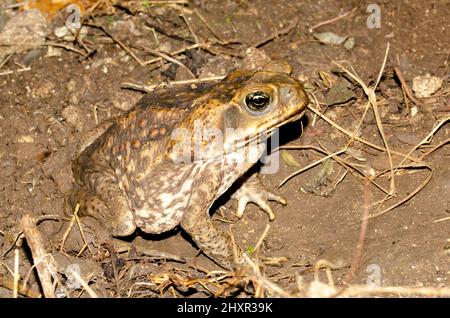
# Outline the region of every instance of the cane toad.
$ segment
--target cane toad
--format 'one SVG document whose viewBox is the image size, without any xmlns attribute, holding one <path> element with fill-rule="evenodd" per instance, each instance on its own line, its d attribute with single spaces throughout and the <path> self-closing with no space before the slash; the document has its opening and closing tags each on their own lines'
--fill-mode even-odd
<svg viewBox="0 0 450 318">
<path fill-rule="evenodd" d="M 200 249 L 218 264 L 230 269 L 243 262 L 242 250 L 235 246 L 230 236 L 215 225 L 210 218 L 209 209 L 215 200 L 249 169 L 263 153 L 265 141 L 279 126 L 303 116 L 308 99 L 300 83 L 290 76 L 290 66 L 281 62 L 270 62 L 265 68 L 257 70 L 236 70 L 216 84 L 199 86 L 196 90 L 164 91 L 145 95 L 133 109 L 112 120 L 101 128 L 102 133 L 78 155 L 73 164 L 73 170 L 76 184 L 67 197 L 67 201 L 71 210 L 79 203 L 79 216 L 91 216 L 98 220 L 115 236 L 128 236 L 138 228 L 147 233 L 161 233 L 172 229 L 178 225 L 189 234 Z M 255 202 L 273 218 L 273 213 L 265 201 L 270 200 L 286 203 L 283 198 L 262 188 L 257 178 L 252 177 L 232 196 L 239 201 L 238 216 L 242 215 L 247 201 Z"/>
</svg>

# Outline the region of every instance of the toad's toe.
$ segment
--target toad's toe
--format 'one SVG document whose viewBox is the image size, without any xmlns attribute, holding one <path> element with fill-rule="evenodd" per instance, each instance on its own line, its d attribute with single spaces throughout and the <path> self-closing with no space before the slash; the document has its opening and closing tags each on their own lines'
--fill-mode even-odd
<svg viewBox="0 0 450 318">
<path fill-rule="evenodd" d="M 272 209 L 268 203 L 268 201 L 275 201 L 281 204 L 286 205 L 287 201 L 285 198 L 266 189 L 257 177 L 245 183 L 231 196 L 238 201 L 238 206 L 236 216 L 240 218 L 243 214 L 245 210 L 247 204 L 250 202 L 254 203 L 260 207 L 263 211 L 267 213 L 271 221 L 275 219 L 275 215 Z"/>
</svg>

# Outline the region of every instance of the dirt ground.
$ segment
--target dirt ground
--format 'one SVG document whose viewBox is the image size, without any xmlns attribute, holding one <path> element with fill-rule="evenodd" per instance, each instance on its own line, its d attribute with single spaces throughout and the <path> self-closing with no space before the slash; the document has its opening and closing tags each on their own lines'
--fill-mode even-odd
<svg viewBox="0 0 450 318">
<path fill-rule="evenodd" d="M 80 265 L 82 276 L 96 294 L 105 297 L 167 297 L 254 296 L 256 286 L 232 273 L 213 274 L 223 270 L 202 254 L 188 236 L 178 228 L 159 237 L 138 233 L 124 240 L 134 245 L 131 250 L 119 251 L 92 243 L 86 249 L 77 224 L 65 238 L 71 220 L 63 215 L 63 196 L 73 183 L 71 165 L 80 136 L 99 122 L 124 112 L 144 95 L 140 90 L 124 88 L 125 83 L 152 85 L 191 78 L 185 68 L 159 57 L 155 51 L 169 53 L 188 68 L 198 79 L 224 75 L 240 66 L 247 47 L 256 47 L 272 58 L 289 62 L 293 68 L 293 76 L 301 80 L 312 97 L 310 105 L 341 127 L 353 132 L 363 115 L 368 99 L 361 86 L 342 71 L 334 62 L 356 71 L 366 85 L 374 85 L 381 68 L 388 43 L 390 47 L 383 75 L 376 91 L 380 117 L 395 166 L 408 165 L 396 172 L 394 195 L 386 199 L 391 186 L 388 173 L 377 175 L 390 169 L 387 153 L 357 141 L 351 143 L 350 150 L 333 157 L 342 161 L 326 161 L 291 178 L 281 188 L 276 186 L 287 176 L 346 146 L 351 138 L 308 110 L 305 119 L 281 130 L 283 146 L 304 146 L 297 150 L 281 150 L 279 172 L 261 176 L 264 183 L 289 200 L 285 207 L 271 202 L 277 217 L 273 222 L 255 205 L 249 204 L 242 219 L 235 218 L 236 203 L 224 197 L 212 215 L 218 225 L 231 230 L 237 242 L 262 264 L 261 275 L 287 293 L 299 296 L 327 296 L 328 272 L 336 286 L 419 287 L 430 288 L 419 296 L 450 288 L 450 189 L 449 113 L 450 0 L 378 1 L 381 15 L 380 28 L 368 28 L 368 8 L 373 1 L 194 0 L 155 6 L 152 1 L 104 3 L 88 12 L 77 40 L 55 35 L 68 18 L 61 12 L 47 22 L 48 34 L 41 43 L 32 48 L 20 46 L 0 59 L 0 297 L 11 297 L 14 266 L 16 249 L 18 254 L 20 283 L 25 280 L 33 263 L 30 248 L 21 235 L 20 219 L 26 214 L 39 218 L 38 229 L 43 238 L 45 250 L 63 263 Z M 428 74 L 443 80 L 440 89 L 428 97 L 416 100 L 404 92 L 413 86 L 413 78 Z M 383 148 L 384 144 L 373 112 L 370 108 L 363 120 L 359 137 Z M 62 285 L 70 297 L 89 297 L 84 288 L 69 288 L 74 282 L 62 269 L 57 294 L 64 295 Z M 323 43 L 314 35 L 328 31 L 354 40 L 354 46 Z M 147 256 L 136 250 L 136 245 L 186 258 L 186 263 Z M 24 13 L 23 8 L 11 8 L 14 1 L 4 1 L 0 26 L 1 39 L 3 19 L 8 21 Z M 19 292 L 23 295 L 36 296 L 42 292 L 40 281 L 34 269 L 28 279 L 29 290 Z M 352 98 L 339 102 L 332 95 L 335 86 L 344 79 Z M 363 223 L 364 212 L 374 215 L 398 203 L 396 207 Z M 269 223 L 269 229 L 257 254 L 253 250 Z M 320 280 L 323 288 L 314 294 L 311 282 Z M 267 287 L 264 296 L 275 296 L 276 292 Z M 403 87 L 395 68 L 402 71 Z M 366 182 L 372 175 L 377 186 Z M 386 294 L 380 291 L 379 295 L 400 296 L 395 292 Z M 418 160 L 403 159 L 412 149 L 410 156 Z M 14 47 L 4 44 L 0 49 Z"/>
</svg>

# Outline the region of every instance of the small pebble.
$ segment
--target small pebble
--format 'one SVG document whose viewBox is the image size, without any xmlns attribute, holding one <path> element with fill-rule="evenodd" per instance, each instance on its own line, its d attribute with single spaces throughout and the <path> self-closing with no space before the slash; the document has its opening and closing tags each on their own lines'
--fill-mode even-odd
<svg viewBox="0 0 450 318">
<path fill-rule="evenodd" d="M 68 123 L 79 131 L 81 131 L 83 127 L 83 125 L 80 119 L 79 109 L 76 107 L 71 105 L 67 107 L 62 111 L 62 116 L 66 119 L 67 123 Z"/>
<path fill-rule="evenodd" d="M 426 76 L 418 76 L 413 79 L 413 87 L 412 87 L 415 94 L 418 98 L 424 98 L 429 97 L 434 93 L 440 88 L 441 88 L 443 82 L 441 78 L 427 74 Z"/>
</svg>

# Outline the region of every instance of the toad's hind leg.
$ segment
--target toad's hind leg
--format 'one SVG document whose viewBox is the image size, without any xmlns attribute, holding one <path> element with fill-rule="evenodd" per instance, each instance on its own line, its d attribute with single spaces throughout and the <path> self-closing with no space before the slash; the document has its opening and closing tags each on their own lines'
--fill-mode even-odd
<svg viewBox="0 0 450 318">
<path fill-rule="evenodd" d="M 131 234 L 135 231 L 136 227 L 132 213 L 129 208 L 127 201 L 119 187 L 113 180 L 110 180 L 108 176 L 101 175 L 90 178 L 90 180 L 94 180 L 91 189 L 95 191 L 90 191 L 80 187 L 76 187 L 69 192 L 66 197 L 67 205 L 72 213 L 79 203 L 79 210 L 78 215 L 83 216 L 90 216 L 96 219 L 106 228 L 111 231 L 113 236 L 126 236 Z"/>
</svg>

